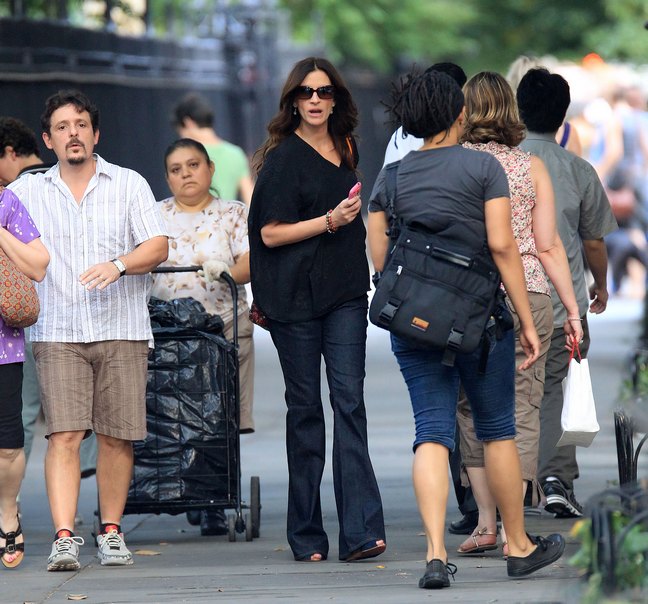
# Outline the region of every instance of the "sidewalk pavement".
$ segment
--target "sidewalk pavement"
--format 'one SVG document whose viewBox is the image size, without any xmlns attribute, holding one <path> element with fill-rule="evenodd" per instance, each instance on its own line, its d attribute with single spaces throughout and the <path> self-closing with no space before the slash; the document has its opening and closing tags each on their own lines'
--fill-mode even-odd
<svg viewBox="0 0 648 604">
<path fill-rule="evenodd" d="M 565 556 L 557 563 L 524 579 L 509 580 L 500 549 L 475 558 L 452 554 L 465 537 L 448 535 L 447 543 L 450 559 L 459 569 L 451 588 L 438 591 L 419 590 L 416 584 L 424 568 L 425 545 L 411 484 L 411 447 L 413 424 L 406 390 L 388 346 L 387 334 L 372 327 L 369 332 L 366 395 L 372 458 L 382 493 L 387 527 L 388 552 L 377 558 L 353 563 L 337 562 L 336 519 L 329 460 L 322 487 L 322 505 L 331 543 L 330 559 L 321 563 L 294 562 L 285 538 L 287 475 L 284 448 L 284 405 L 281 372 L 268 335 L 258 329 L 257 343 L 256 410 L 257 433 L 242 437 L 243 500 L 248 500 L 250 475 L 261 476 L 261 537 L 249 543 L 240 535 L 236 543 L 229 543 L 226 537 L 201 537 L 198 528 L 188 525 L 184 515 L 133 515 L 123 518 L 127 542 L 136 557 L 133 567 L 103 568 L 97 561 L 91 534 L 96 497 L 93 479 L 83 480 L 79 510 L 84 520 L 76 532 L 85 538 L 79 572 L 46 573 L 45 568 L 53 536 L 43 479 L 44 439 L 37 438 L 22 492 L 23 525 L 26 537 L 26 558 L 17 570 L 0 569 L 0 604 L 69 602 L 70 595 L 86 596 L 87 603 L 192 603 L 298 601 L 310 603 L 337 602 L 400 604 L 423 602 L 578 603 L 581 584 L 576 570 L 567 565 L 567 558 L 577 550 L 577 542 L 567 534 L 574 521 L 555 519 L 549 515 L 526 516 L 529 533 L 563 532 L 568 542 Z M 627 359 L 635 343 L 641 303 L 614 299 L 605 315 L 591 319 L 592 343 L 590 360 L 601 429 L 591 448 L 578 450 L 582 476 L 577 482 L 577 497 L 582 503 L 618 478 L 612 413 L 619 384 L 626 373 Z M 448 509 L 448 522 L 460 517 L 451 494 Z"/>
</svg>

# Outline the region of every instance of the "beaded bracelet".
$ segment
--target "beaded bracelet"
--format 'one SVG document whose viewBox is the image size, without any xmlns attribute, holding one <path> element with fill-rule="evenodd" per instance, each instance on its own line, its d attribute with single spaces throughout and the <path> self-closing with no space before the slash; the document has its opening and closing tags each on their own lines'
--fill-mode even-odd
<svg viewBox="0 0 648 604">
<path fill-rule="evenodd" d="M 328 210 L 325 217 L 326 223 L 326 229 L 327 233 L 331 234 L 335 233 L 338 229 L 338 227 L 334 226 L 333 220 L 332 217 L 333 210 Z"/>
<path fill-rule="evenodd" d="M 567 320 L 570 321 L 574 321 L 574 320 L 582 322 L 583 319 L 579 317 L 568 317 Z"/>
</svg>

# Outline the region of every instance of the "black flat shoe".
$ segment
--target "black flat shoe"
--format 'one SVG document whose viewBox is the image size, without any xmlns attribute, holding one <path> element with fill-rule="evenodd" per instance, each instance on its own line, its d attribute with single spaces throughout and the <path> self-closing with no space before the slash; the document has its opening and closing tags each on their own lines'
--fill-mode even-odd
<svg viewBox="0 0 648 604">
<path fill-rule="evenodd" d="M 552 534 L 547 537 L 535 536 L 528 535 L 530 541 L 538 546 L 530 555 L 523 557 L 518 557 L 509 555 L 507 561 L 507 572 L 509 577 L 522 577 L 530 574 L 558 560 L 563 554 L 565 547 L 565 542 L 562 536 L 558 534 Z"/>
<path fill-rule="evenodd" d="M 465 534 L 470 535 L 477 527 L 479 516 L 479 512 L 468 512 L 459 520 L 450 523 L 447 531 L 453 534 Z"/>
<path fill-rule="evenodd" d="M 445 563 L 439 559 L 434 559 L 427 563 L 425 572 L 419 581 L 418 586 L 423 589 L 439 589 L 450 586 L 449 575 L 454 579 L 457 569 L 456 565 L 449 563 Z"/>
</svg>

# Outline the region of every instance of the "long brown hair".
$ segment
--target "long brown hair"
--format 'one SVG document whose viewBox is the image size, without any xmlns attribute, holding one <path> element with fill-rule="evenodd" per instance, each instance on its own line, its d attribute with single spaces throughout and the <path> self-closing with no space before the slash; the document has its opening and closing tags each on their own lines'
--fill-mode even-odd
<svg viewBox="0 0 648 604">
<path fill-rule="evenodd" d="M 280 144 L 279 143 L 295 131 L 301 122 L 301 116 L 293 114 L 293 105 L 296 95 L 296 90 L 311 71 L 321 70 L 327 74 L 335 90 L 335 111 L 328 117 L 328 130 L 336 149 L 344 164 L 352 170 L 356 168 L 357 162 L 353 132 L 358 123 L 357 108 L 341 76 L 332 64 L 326 58 L 308 57 L 296 63 L 289 74 L 282 90 L 278 112 L 269 123 L 267 128 L 269 135 L 266 141 L 255 153 L 252 160 L 253 171 L 258 174 L 269 152 Z"/>
<path fill-rule="evenodd" d="M 523 140 L 525 127 L 519 115 L 516 99 L 510 86 L 502 75 L 494 72 L 480 72 L 471 78 L 464 86 L 466 114 L 465 130 L 461 142 L 482 143 L 493 141 L 512 147 L 516 146 Z"/>
</svg>

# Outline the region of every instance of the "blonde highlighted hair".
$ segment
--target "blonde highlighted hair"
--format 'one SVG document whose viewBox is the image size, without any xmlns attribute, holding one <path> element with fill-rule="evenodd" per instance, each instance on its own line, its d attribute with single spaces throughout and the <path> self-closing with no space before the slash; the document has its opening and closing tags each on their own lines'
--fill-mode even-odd
<svg viewBox="0 0 648 604">
<path fill-rule="evenodd" d="M 465 130 L 462 138 L 462 142 L 483 143 L 494 141 L 512 147 L 517 146 L 523 139 L 525 135 L 525 127 L 519 115 L 516 99 L 510 86 L 502 75 L 494 72 L 480 72 L 471 78 L 464 86 L 464 92 L 466 112 Z"/>
<path fill-rule="evenodd" d="M 522 55 L 512 62 L 506 75 L 506 79 L 515 93 L 521 80 L 528 71 L 532 69 L 544 66 L 543 61 L 539 58 L 532 56 Z"/>
</svg>

